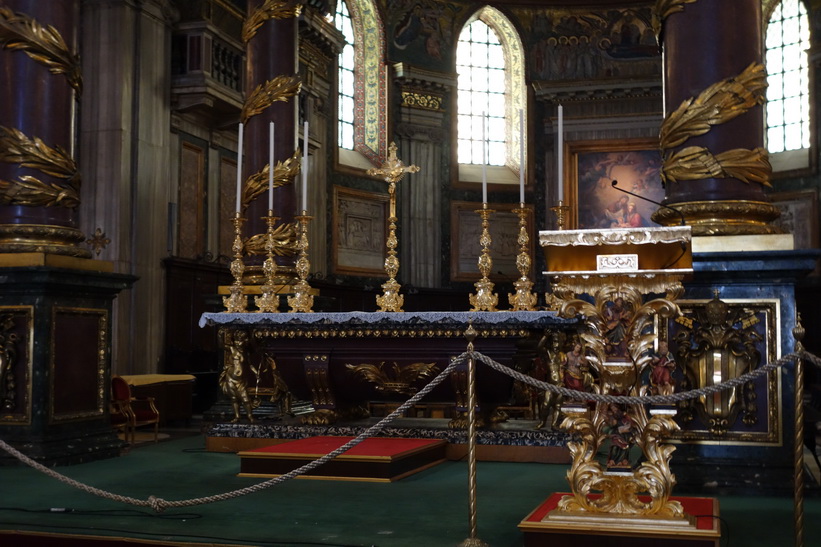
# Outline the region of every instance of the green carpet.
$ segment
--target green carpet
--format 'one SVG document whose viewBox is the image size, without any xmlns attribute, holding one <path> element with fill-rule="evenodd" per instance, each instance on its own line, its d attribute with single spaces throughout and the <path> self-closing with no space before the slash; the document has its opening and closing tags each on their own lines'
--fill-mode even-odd
<svg viewBox="0 0 821 547">
<path fill-rule="evenodd" d="M 155 540 L 222 544 L 275 545 L 454 546 L 468 537 L 467 463 L 448 462 L 394 483 L 367 483 L 306 480 L 291 481 L 245 497 L 159 513 L 118 503 L 77 490 L 27 467 L 0 467 L 3 500 L 0 509 L 0 530 L 26 530 L 112 536 L 126 536 Z M 204 452 L 204 438 L 192 437 L 136 447 L 120 458 L 55 469 L 67 476 L 100 489 L 143 499 L 155 496 L 171 501 L 215 495 L 260 483 L 260 479 L 236 477 L 240 458 L 232 454 Z M 478 537 L 494 547 L 518 546 L 523 542 L 517 524 L 553 491 L 566 491 L 566 465 L 479 462 L 478 467 Z M 793 536 L 793 514 L 791 498 L 720 497 L 724 535 L 722 545 L 745 547 L 791 545 Z M 821 499 L 812 496 L 805 503 L 805 545 L 821 545 Z M 72 512 L 47 512 L 52 508 L 67 508 Z"/>
</svg>

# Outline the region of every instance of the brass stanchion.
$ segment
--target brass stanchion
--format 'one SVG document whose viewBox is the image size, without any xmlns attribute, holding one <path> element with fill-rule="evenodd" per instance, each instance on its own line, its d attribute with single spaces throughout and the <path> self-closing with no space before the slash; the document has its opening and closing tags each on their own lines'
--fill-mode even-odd
<svg viewBox="0 0 821 547">
<path fill-rule="evenodd" d="M 468 416 L 468 471 L 469 493 L 469 537 L 461 543 L 459 547 L 484 547 L 488 545 L 477 537 L 477 499 L 476 476 L 476 424 L 475 409 L 476 405 L 475 382 L 475 371 L 476 365 L 475 360 L 471 355 L 468 360 L 468 379 L 467 394 Z M 467 351 L 471 354 L 474 350 L 474 341 L 478 334 L 470 322 L 465 332 L 465 337 L 468 341 Z"/>
<path fill-rule="evenodd" d="M 794 523 L 795 547 L 803 547 L 804 515 L 804 422 L 803 396 L 804 388 L 803 361 L 800 357 L 795 360 L 794 372 L 795 376 L 794 394 L 795 400 L 794 471 Z M 801 319 L 800 313 L 796 314 L 796 325 L 793 330 L 793 334 L 795 341 L 795 352 L 798 353 L 804 350 L 802 342 L 805 332 Z"/>
</svg>

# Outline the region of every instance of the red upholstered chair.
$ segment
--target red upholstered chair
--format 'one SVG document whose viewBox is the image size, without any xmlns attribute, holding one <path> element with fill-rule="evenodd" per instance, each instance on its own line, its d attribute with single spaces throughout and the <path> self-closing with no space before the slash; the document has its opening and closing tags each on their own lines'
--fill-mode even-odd
<svg viewBox="0 0 821 547">
<path fill-rule="evenodd" d="M 125 442 L 129 442 L 129 432 L 131 437 L 130 444 L 134 446 L 137 427 L 154 424 L 154 442 L 158 441 L 158 429 L 160 416 L 152 397 L 136 398 L 131 396 L 130 386 L 124 379 L 118 376 L 113 376 L 111 390 L 112 407 L 111 412 L 111 422 L 116 428 L 125 430 Z"/>
</svg>

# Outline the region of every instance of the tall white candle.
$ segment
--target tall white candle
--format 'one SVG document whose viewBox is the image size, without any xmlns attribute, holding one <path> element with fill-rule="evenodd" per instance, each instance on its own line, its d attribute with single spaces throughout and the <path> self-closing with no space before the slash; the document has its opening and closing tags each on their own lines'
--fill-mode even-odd
<svg viewBox="0 0 821 547">
<path fill-rule="evenodd" d="M 525 200 L 525 185 L 524 176 L 525 170 L 524 157 L 525 159 L 524 150 L 524 124 L 523 109 L 519 109 L 520 123 L 520 182 L 520 204 L 523 204 Z"/>
<path fill-rule="evenodd" d="M 273 201 L 274 179 L 274 172 L 275 168 L 274 163 L 274 122 L 270 122 L 269 125 L 269 184 L 268 207 L 269 211 L 273 211 Z"/>
<path fill-rule="evenodd" d="M 563 202 L 563 164 L 564 160 L 563 153 L 563 107 L 560 103 L 558 106 L 558 142 L 557 161 L 558 167 L 557 172 L 558 200 Z"/>
<path fill-rule="evenodd" d="M 308 160 L 308 150 L 309 128 L 309 122 L 305 120 L 303 127 L 303 151 L 302 174 L 302 211 L 307 211 L 307 182 Z"/>
<path fill-rule="evenodd" d="M 238 129 L 238 140 L 237 163 L 236 197 L 236 212 L 240 213 L 241 209 L 242 191 L 242 170 L 243 148 L 243 134 L 244 124 L 240 121 Z"/>
<path fill-rule="evenodd" d="M 484 111 L 482 114 L 482 200 L 483 204 L 487 204 L 487 149 L 488 145 L 486 135 L 486 129 L 487 119 L 486 114 Z"/>
</svg>

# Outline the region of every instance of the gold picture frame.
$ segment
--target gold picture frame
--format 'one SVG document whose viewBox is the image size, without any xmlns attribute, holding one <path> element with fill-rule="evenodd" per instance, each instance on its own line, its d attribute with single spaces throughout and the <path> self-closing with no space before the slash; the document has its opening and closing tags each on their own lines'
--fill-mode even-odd
<svg viewBox="0 0 821 547">
<path fill-rule="evenodd" d="M 450 259 L 452 281 L 475 281 L 481 278 L 478 268 L 478 259 L 482 249 L 480 242 L 481 228 L 481 217 L 476 211 L 482 208 L 482 202 L 453 201 L 451 205 L 451 254 Z M 495 212 L 489 217 L 489 230 L 492 242 L 490 252 L 493 263 L 492 272 L 488 277 L 495 282 L 512 282 L 521 277 L 515 265 L 519 250 L 517 241 L 519 230 L 519 216 L 512 211 L 520 205 L 495 203 L 487 207 Z M 535 247 L 534 214 L 533 206 L 526 204 L 526 228 L 529 235 L 528 251 L 532 260 Z M 529 276 L 533 279 L 534 272 L 532 268 Z"/>
<path fill-rule="evenodd" d="M 387 239 L 389 207 L 389 195 L 338 186 L 333 187 L 333 214 L 332 249 L 333 271 L 340 274 L 387 277 L 384 268 L 384 264 L 387 253 L 386 243 Z"/>
<path fill-rule="evenodd" d="M 564 177 L 564 201 L 570 208 L 567 227 L 582 229 L 602 229 L 619 227 L 657 226 L 649 219 L 658 206 L 633 195 L 621 192 L 617 188 L 625 190 L 659 203 L 664 197 L 664 190 L 661 184 L 660 171 L 662 163 L 657 139 L 640 139 L 623 139 L 584 141 L 573 141 L 566 143 L 564 152 L 566 169 Z M 613 179 L 619 181 L 616 189 L 612 184 Z M 634 207 L 632 211 L 627 211 L 631 202 Z"/>
</svg>

